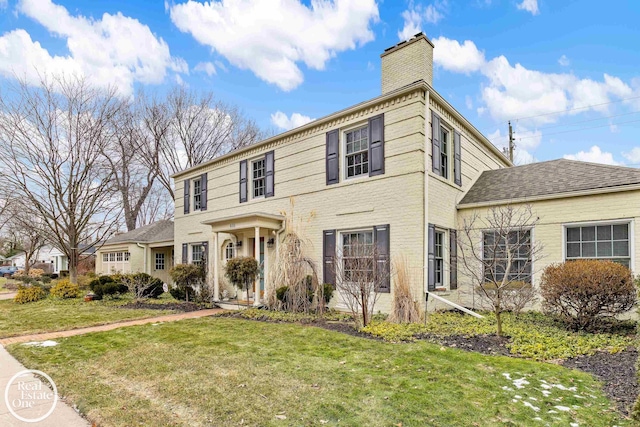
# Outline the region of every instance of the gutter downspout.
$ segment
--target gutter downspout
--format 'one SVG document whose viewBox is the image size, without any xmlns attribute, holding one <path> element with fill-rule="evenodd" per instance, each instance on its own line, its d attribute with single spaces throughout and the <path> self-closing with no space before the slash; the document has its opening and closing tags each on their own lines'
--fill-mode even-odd
<svg viewBox="0 0 640 427">
<path fill-rule="evenodd" d="M 423 295 L 425 299 L 425 325 L 427 321 L 428 296 L 428 278 L 429 274 L 428 269 L 428 237 L 429 233 L 428 228 L 428 210 L 428 200 L 429 166 L 429 137 L 428 126 L 430 118 L 429 98 L 430 94 L 428 90 L 425 90 L 425 111 L 424 122 L 425 134 L 424 157 L 424 181 L 423 204 L 424 217 L 423 220 Z"/>
<path fill-rule="evenodd" d="M 149 274 L 147 271 L 147 263 L 148 265 L 147 258 L 147 247 L 146 245 L 142 245 L 138 242 L 136 242 L 136 245 L 144 250 L 144 273 Z"/>
</svg>

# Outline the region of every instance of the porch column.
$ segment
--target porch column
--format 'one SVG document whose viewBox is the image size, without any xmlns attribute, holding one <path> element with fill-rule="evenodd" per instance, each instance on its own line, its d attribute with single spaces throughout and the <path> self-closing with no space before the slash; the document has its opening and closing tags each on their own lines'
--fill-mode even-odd
<svg viewBox="0 0 640 427">
<path fill-rule="evenodd" d="M 255 227 L 254 251 L 254 256 L 259 266 L 260 262 L 260 227 Z M 256 277 L 254 291 L 254 306 L 260 306 L 260 279 L 259 274 Z"/>
<path fill-rule="evenodd" d="M 269 230 L 267 230 L 268 234 L 264 239 L 264 252 L 263 267 L 264 289 L 264 301 L 266 302 L 267 300 L 269 283 L 268 278 L 268 272 L 269 274 L 268 266 L 270 258 L 268 254 L 269 252 L 268 245 L 267 243 L 269 239 Z"/>
<path fill-rule="evenodd" d="M 219 245 L 219 235 L 216 231 L 213 236 L 213 271 L 214 295 L 213 299 L 215 303 L 216 302 L 220 301 L 219 294 L 219 263 L 220 259 L 219 250 L 220 250 Z"/>
</svg>

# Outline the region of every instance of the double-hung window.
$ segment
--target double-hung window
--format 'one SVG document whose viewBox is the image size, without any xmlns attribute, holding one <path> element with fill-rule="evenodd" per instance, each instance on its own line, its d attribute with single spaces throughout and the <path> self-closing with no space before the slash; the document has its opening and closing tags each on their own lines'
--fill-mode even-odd
<svg viewBox="0 0 640 427">
<path fill-rule="evenodd" d="M 196 210 L 200 210 L 202 205 L 202 184 L 201 179 L 194 179 L 193 182 L 193 209 Z"/>
<path fill-rule="evenodd" d="M 485 281 L 498 283 L 504 280 L 511 282 L 519 281 L 520 282 L 531 283 L 532 277 L 532 257 L 531 234 L 530 230 L 519 230 L 506 233 L 499 233 L 492 231 L 483 232 L 483 259 L 484 275 Z"/>
<path fill-rule="evenodd" d="M 252 178 L 253 198 L 264 197 L 265 195 L 265 190 L 266 186 L 265 179 L 266 172 L 265 167 L 265 158 L 260 158 L 252 162 Z"/>
<path fill-rule="evenodd" d="M 165 268 L 165 254 L 163 253 L 155 253 L 155 270 L 164 270 Z"/>
<path fill-rule="evenodd" d="M 345 232 L 341 233 L 342 237 L 342 266 L 344 278 L 347 281 L 361 282 L 373 281 L 374 265 L 375 263 L 374 256 L 373 230 L 359 231 Z"/>
<path fill-rule="evenodd" d="M 441 148 L 440 155 L 441 159 L 440 163 L 441 173 L 440 175 L 444 178 L 448 178 L 449 166 L 449 156 L 450 136 L 450 132 L 445 128 L 441 126 L 440 131 L 440 136 Z"/>
<path fill-rule="evenodd" d="M 369 164 L 368 151 L 369 147 L 368 134 L 368 126 L 349 131 L 345 133 L 345 152 L 346 178 L 351 178 L 369 174 Z"/>
<path fill-rule="evenodd" d="M 198 265 L 202 265 L 203 263 L 203 256 L 204 250 L 203 245 L 199 244 L 195 245 L 192 245 L 192 263 Z"/>
<path fill-rule="evenodd" d="M 605 224 L 578 226 L 566 226 L 566 260 L 585 259 L 610 260 L 624 265 L 630 267 L 630 254 L 629 223 L 623 223 L 621 224 Z"/>
<path fill-rule="evenodd" d="M 435 268 L 435 287 L 444 287 L 444 251 L 445 233 L 441 231 L 436 231 L 435 234 L 434 248 Z"/>
</svg>

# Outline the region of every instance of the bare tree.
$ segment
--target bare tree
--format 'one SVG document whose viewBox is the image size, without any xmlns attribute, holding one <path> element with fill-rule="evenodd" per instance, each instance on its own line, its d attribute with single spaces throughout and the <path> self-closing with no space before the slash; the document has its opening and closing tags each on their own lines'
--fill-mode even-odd
<svg viewBox="0 0 640 427">
<path fill-rule="evenodd" d="M 108 144 L 104 147 L 104 157 L 110 168 L 113 175 L 113 183 L 121 198 L 124 220 L 128 232 L 135 229 L 144 205 L 154 185 L 159 169 L 146 161 L 145 150 L 152 146 L 153 136 L 146 128 L 145 122 L 139 113 L 146 111 L 142 108 L 138 108 L 136 102 L 119 108 L 118 114 L 114 116 L 112 122 L 114 138 L 112 143 Z"/>
<path fill-rule="evenodd" d="M 370 321 L 373 315 L 375 306 L 380 294 L 380 289 L 390 282 L 390 260 L 386 259 L 380 255 L 370 235 L 363 234 L 356 237 L 351 237 L 349 242 L 344 244 L 338 254 L 334 263 L 336 271 L 335 278 L 336 288 L 343 301 L 356 319 L 361 319 L 362 326 L 366 326 Z"/>
<path fill-rule="evenodd" d="M 532 283 L 533 275 L 532 266 L 540 257 L 542 249 L 541 245 L 531 240 L 531 231 L 539 221 L 529 205 L 517 207 L 508 205 L 490 209 L 486 215 L 482 217 L 476 213 L 464 222 L 459 239 L 459 245 L 463 272 L 472 282 L 473 290 L 480 298 L 480 302 L 484 307 L 493 311 L 496 317 L 498 335 L 502 336 L 502 319 L 501 314 L 505 311 L 518 311 L 534 301 L 537 293 Z"/>
<path fill-rule="evenodd" d="M 173 174 L 213 159 L 235 149 L 252 144 L 263 136 L 257 125 L 246 117 L 235 107 L 216 100 L 211 92 L 200 94 L 177 86 L 169 94 L 166 100 L 148 99 L 144 109 L 144 121 L 150 138 L 144 151 L 149 167 L 157 167 L 159 171 L 158 179 L 171 196 L 175 200 L 171 179 Z"/>
<path fill-rule="evenodd" d="M 174 202 L 161 184 L 157 181 L 156 181 L 147 195 L 143 204 L 141 205 L 136 223 L 138 227 L 150 224 L 157 221 L 173 218 L 174 212 Z"/>
<path fill-rule="evenodd" d="M 113 171 L 102 156 L 108 145 L 115 142 L 114 128 L 110 124 L 122 107 L 113 90 L 103 91 L 95 89 L 79 78 L 59 78 L 52 80 L 43 80 L 39 87 L 30 87 L 24 80 L 9 86 L 9 90 L 0 96 L 0 146 L 3 154 L 0 158 L 0 186 L 20 200 L 23 208 L 33 217 L 39 218 L 46 240 L 58 247 L 68 258 L 71 282 L 77 283 L 77 265 L 83 250 L 94 246 L 109 237 L 113 232 L 122 208 L 113 187 Z"/>
</svg>

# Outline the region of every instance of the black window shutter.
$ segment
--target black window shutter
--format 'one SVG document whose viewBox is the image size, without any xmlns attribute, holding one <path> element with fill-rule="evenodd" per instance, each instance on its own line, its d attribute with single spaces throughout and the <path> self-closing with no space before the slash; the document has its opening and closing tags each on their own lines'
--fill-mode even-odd
<svg viewBox="0 0 640 427">
<path fill-rule="evenodd" d="M 184 180 L 184 214 L 188 214 L 190 211 L 190 180 Z"/>
<path fill-rule="evenodd" d="M 454 181 L 456 185 L 460 186 L 462 185 L 461 180 L 461 137 L 460 133 L 456 131 L 454 134 Z"/>
<path fill-rule="evenodd" d="M 336 240 L 336 230 L 325 230 L 323 233 L 323 283 L 335 285 L 335 270 Z"/>
<path fill-rule="evenodd" d="M 380 115 L 369 119 L 368 125 L 369 139 L 369 176 L 372 176 L 384 174 L 385 170 L 384 141 L 384 114 Z"/>
<path fill-rule="evenodd" d="M 188 262 L 188 245 L 187 243 L 183 243 L 182 246 L 182 264 L 187 264 Z"/>
<path fill-rule="evenodd" d="M 203 267 L 207 272 L 208 268 L 208 242 L 204 241 L 206 242 L 202 242 L 202 250 L 203 248 L 202 257 L 202 263 Z"/>
<path fill-rule="evenodd" d="M 265 198 L 274 196 L 274 151 L 270 151 L 265 154 L 265 177 L 266 185 L 265 194 Z"/>
<path fill-rule="evenodd" d="M 428 291 L 435 291 L 435 227 L 433 224 L 429 224 L 428 227 L 428 288 L 427 286 Z"/>
<path fill-rule="evenodd" d="M 247 169 L 247 160 L 243 160 L 240 162 L 239 187 L 239 199 L 240 203 L 247 202 L 248 184 Z"/>
<path fill-rule="evenodd" d="M 440 131 L 440 117 L 434 112 L 432 112 L 432 162 L 433 172 L 438 175 L 441 175 L 441 156 Z"/>
<path fill-rule="evenodd" d="M 201 176 L 201 210 L 207 210 L 207 183 L 208 185 L 207 173 L 203 173 Z"/>
<path fill-rule="evenodd" d="M 328 185 L 335 184 L 339 182 L 339 130 L 334 130 L 326 133 L 326 184 Z"/>
<path fill-rule="evenodd" d="M 380 285 L 379 292 L 390 293 L 390 244 L 390 226 L 388 225 L 374 226 L 374 240 L 376 248 L 376 270 L 380 272 L 383 276 L 384 280 Z"/>
<path fill-rule="evenodd" d="M 457 278 L 457 231 L 453 229 L 449 230 L 450 240 L 450 248 L 449 252 L 450 258 L 450 289 L 453 290 L 457 289 L 458 285 Z"/>
</svg>

